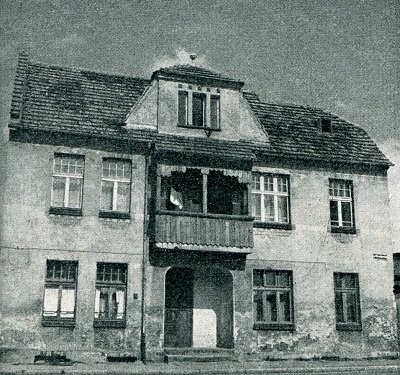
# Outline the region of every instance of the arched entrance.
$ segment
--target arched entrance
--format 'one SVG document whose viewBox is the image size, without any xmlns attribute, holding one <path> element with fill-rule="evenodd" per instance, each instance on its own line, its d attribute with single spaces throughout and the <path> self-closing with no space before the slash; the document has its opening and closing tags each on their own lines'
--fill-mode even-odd
<svg viewBox="0 0 400 375">
<path fill-rule="evenodd" d="M 164 331 L 165 337 L 165 347 L 176 347 L 233 348 L 233 288 L 232 275 L 227 270 L 216 268 L 172 268 L 166 273 L 165 284 L 165 327 Z"/>
</svg>

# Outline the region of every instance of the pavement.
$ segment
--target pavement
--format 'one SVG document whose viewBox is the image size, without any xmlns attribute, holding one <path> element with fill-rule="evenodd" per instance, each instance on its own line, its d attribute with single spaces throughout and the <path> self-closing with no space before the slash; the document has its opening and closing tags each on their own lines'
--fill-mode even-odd
<svg viewBox="0 0 400 375">
<path fill-rule="evenodd" d="M 0 363 L 0 375 L 7 375 L 77 375 L 123 375 L 136 374 L 151 375 L 162 374 L 166 375 L 215 374 L 223 375 L 240 374 L 336 374 L 373 374 L 377 375 L 386 374 L 400 374 L 400 358 L 392 359 L 346 360 L 302 360 L 260 361 L 210 362 L 206 363 L 186 362 L 169 364 L 159 363 L 152 363 L 144 364 L 140 361 L 133 363 L 100 363 L 94 364 L 76 363 L 69 365 L 32 364 L 24 363 L 18 364 Z"/>
</svg>

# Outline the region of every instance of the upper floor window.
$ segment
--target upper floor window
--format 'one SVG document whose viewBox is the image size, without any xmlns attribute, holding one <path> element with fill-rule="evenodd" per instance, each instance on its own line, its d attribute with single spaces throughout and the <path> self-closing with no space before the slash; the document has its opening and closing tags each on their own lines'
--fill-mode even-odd
<svg viewBox="0 0 400 375">
<path fill-rule="evenodd" d="M 45 287 L 43 312 L 42 319 L 43 325 L 49 325 L 53 326 L 62 325 L 73 326 L 75 323 L 75 316 L 76 294 L 78 263 L 77 261 L 69 261 L 47 260 L 47 266 Z"/>
<path fill-rule="evenodd" d="M 102 327 L 125 327 L 126 303 L 127 268 L 127 264 L 117 263 L 97 263 L 96 283 L 95 316 L 94 325 Z"/>
<path fill-rule="evenodd" d="M 285 228 L 290 229 L 290 210 L 289 199 L 290 195 L 289 190 L 289 177 L 285 175 L 263 174 L 255 173 L 253 174 L 252 193 L 252 214 L 257 222 L 265 223 L 265 227 L 275 227 L 285 229 Z"/>
<path fill-rule="evenodd" d="M 358 274 L 352 273 L 334 273 L 335 306 L 336 312 L 336 325 L 338 330 L 361 330 L 361 317 L 359 297 L 359 289 Z"/>
<path fill-rule="evenodd" d="M 220 95 L 211 95 L 208 91 L 207 93 L 178 90 L 178 126 L 188 127 L 203 128 L 211 130 L 219 130 L 221 121 L 220 116 Z"/>
<path fill-rule="evenodd" d="M 50 213 L 76 215 L 81 215 L 84 166 L 84 157 L 77 155 L 56 154 L 54 158 L 53 167 L 52 190 Z"/>
<path fill-rule="evenodd" d="M 284 270 L 258 270 L 253 270 L 253 283 L 254 323 L 254 329 L 266 329 L 289 330 L 294 329 L 293 306 L 293 291 L 292 272 Z"/>
<path fill-rule="evenodd" d="M 102 164 L 101 195 L 101 208 L 100 217 L 108 217 L 129 218 L 130 200 L 131 170 L 131 162 L 117 159 L 104 159 Z"/>
<path fill-rule="evenodd" d="M 333 232 L 340 232 L 355 233 L 354 211 L 353 190 L 352 182 L 344 180 L 332 180 L 329 181 L 330 216 L 331 230 Z"/>
</svg>

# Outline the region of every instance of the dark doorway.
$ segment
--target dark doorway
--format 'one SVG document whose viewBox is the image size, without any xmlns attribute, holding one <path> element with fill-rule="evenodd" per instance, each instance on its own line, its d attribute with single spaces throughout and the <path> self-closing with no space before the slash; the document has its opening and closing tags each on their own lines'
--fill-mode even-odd
<svg viewBox="0 0 400 375">
<path fill-rule="evenodd" d="M 193 269 L 187 268 L 172 268 L 166 273 L 165 288 L 165 336 L 164 345 L 167 347 L 191 347 L 193 339 L 192 335 L 193 329 L 193 296 L 194 274 Z"/>
</svg>

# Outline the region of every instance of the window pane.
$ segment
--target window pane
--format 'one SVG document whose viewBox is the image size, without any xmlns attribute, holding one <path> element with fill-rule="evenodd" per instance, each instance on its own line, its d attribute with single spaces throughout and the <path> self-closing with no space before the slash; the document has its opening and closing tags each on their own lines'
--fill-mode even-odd
<svg viewBox="0 0 400 375">
<path fill-rule="evenodd" d="M 341 204 L 342 212 L 342 220 L 343 226 L 352 226 L 352 217 L 351 206 L 351 202 L 343 202 L 342 200 Z"/>
<path fill-rule="evenodd" d="M 258 190 L 259 192 L 260 188 L 260 176 L 256 174 L 253 174 L 252 185 L 252 189 L 254 190 Z"/>
<path fill-rule="evenodd" d="M 277 272 L 273 271 L 265 271 L 265 286 L 276 286 L 277 284 Z"/>
<path fill-rule="evenodd" d="M 220 98 L 216 96 L 211 96 L 210 103 L 210 111 L 211 127 L 215 129 L 219 129 L 220 125 L 219 123 L 220 119 Z"/>
<path fill-rule="evenodd" d="M 287 192 L 288 190 L 287 178 L 285 177 L 277 177 L 277 184 L 278 192 Z"/>
<path fill-rule="evenodd" d="M 261 194 L 252 194 L 252 216 L 256 217 L 255 218 L 255 220 L 261 220 Z"/>
<path fill-rule="evenodd" d="M 290 277 L 288 272 L 280 272 L 279 275 L 279 286 L 283 287 L 287 287 L 290 286 Z"/>
<path fill-rule="evenodd" d="M 63 318 L 73 318 L 74 316 L 75 300 L 75 289 L 69 289 L 63 288 L 61 296 L 61 308 L 60 317 Z"/>
<path fill-rule="evenodd" d="M 130 190 L 129 183 L 125 183 L 119 182 L 118 185 L 118 192 L 117 207 L 117 211 L 124 212 L 129 212 L 129 196 Z"/>
<path fill-rule="evenodd" d="M 53 177 L 53 194 L 52 199 L 53 197 L 52 206 L 55 207 L 64 207 L 64 203 L 65 187 L 66 179 L 63 177 Z"/>
<path fill-rule="evenodd" d="M 330 215 L 331 225 L 336 226 L 340 225 L 339 224 L 338 215 L 338 202 L 336 201 L 331 200 L 330 203 Z"/>
<path fill-rule="evenodd" d="M 340 292 L 336 292 L 335 295 L 335 302 L 336 314 L 336 318 L 337 322 L 344 322 L 344 315 L 342 297 L 342 293 Z"/>
<path fill-rule="evenodd" d="M 347 292 L 346 294 L 347 314 L 347 321 L 350 322 L 357 322 L 357 303 L 356 294 L 353 292 Z"/>
<path fill-rule="evenodd" d="M 116 298 L 117 310 L 116 319 L 123 319 L 125 314 L 124 315 L 125 307 L 125 291 L 123 290 L 117 290 L 116 293 Z"/>
<path fill-rule="evenodd" d="M 58 304 L 58 287 L 46 287 L 45 289 L 44 304 L 43 316 L 48 317 L 55 317 L 57 316 Z"/>
<path fill-rule="evenodd" d="M 265 217 L 265 221 L 270 222 L 276 221 L 275 220 L 274 215 L 274 196 L 272 195 L 264 195 L 264 203 Z"/>
<path fill-rule="evenodd" d="M 280 311 L 282 315 L 280 318 L 285 322 L 289 322 L 291 321 L 291 317 L 290 298 L 290 294 L 287 290 L 287 292 L 280 293 Z"/>
<path fill-rule="evenodd" d="M 101 209 L 111 211 L 113 208 L 113 190 L 114 182 L 110 181 L 104 181 L 103 179 L 102 184 L 102 190 L 101 205 Z"/>
<path fill-rule="evenodd" d="M 264 190 L 272 192 L 274 190 L 273 187 L 273 176 L 271 175 L 264 175 Z"/>
<path fill-rule="evenodd" d="M 264 321 L 263 309 L 262 292 L 258 291 L 254 293 L 254 308 L 255 320 L 258 321 Z"/>
<path fill-rule="evenodd" d="M 184 126 L 188 125 L 187 124 L 187 115 L 188 97 L 188 93 L 183 91 L 179 91 L 178 96 L 178 124 Z"/>
<path fill-rule="evenodd" d="M 283 223 L 287 223 L 289 222 L 288 213 L 288 198 L 286 197 L 277 196 L 278 204 L 278 222 Z"/>
<path fill-rule="evenodd" d="M 265 320 L 271 322 L 276 322 L 278 321 L 277 310 L 277 297 L 276 292 L 265 292 L 266 303 L 265 308 Z"/>
<path fill-rule="evenodd" d="M 343 274 L 342 277 L 343 283 L 343 287 L 346 288 L 356 288 L 357 286 L 356 279 L 356 275 L 350 274 Z"/>
<path fill-rule="evenodd" d="M 69 198 L 68 207 L 73 208 L 80 208 L 81 206 L 81 193 L 82 179 L 78 178 L 70 178 L 69 187 Z"/>
<path fill-rule="evenodd" d="M 194 92 L 193 97 L 192 112 L 193 118 L 193 126 L 199 127 L 203 127 L 205 124 L 204 118 L 205 110 L 205 98 L 203 94 L 195 94 Z"/>
<path fill-rule="evenodd" d="M 253 285 L 256 286 L 263 286 L 263 277 L 264 271 L 260 270 L 253 270 Z"/>
</svg>

